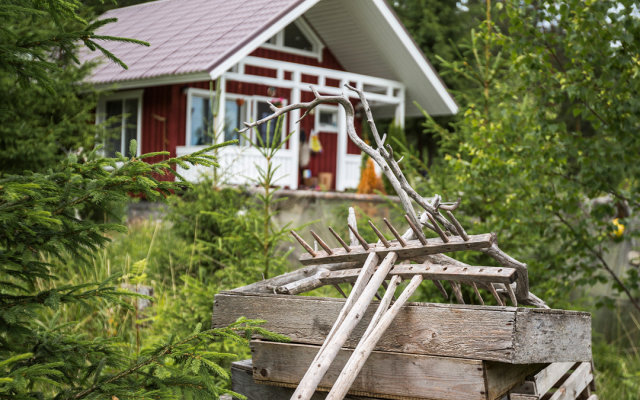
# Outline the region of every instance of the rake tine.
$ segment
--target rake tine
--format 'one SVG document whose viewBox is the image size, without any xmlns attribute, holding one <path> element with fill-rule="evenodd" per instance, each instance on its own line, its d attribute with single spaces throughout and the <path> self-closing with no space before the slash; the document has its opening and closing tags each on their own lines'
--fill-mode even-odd
<svg viewBox="0 0 640 400">
<path fill-rule="evenodd" d="M 370 226 L 374 232 L 378 237 L 385 247 L 389 248 L 391 246 L 389 242 L 382 234 L 379 230 L 373 223 L 370 219 L 368 222 Z"/>
<path fill-rule="evenodd" d="M 518 303 L 517 304 L 517 299 L 513 290 L 510 284 L 505 284 L 509 297 L 513 305 L 517 307 Z"/>
<path fill-rule="evenodd" d="M 449 296 L 446 290 L 442 284 L 441 285 L 440 281 L 433 281 L 434 285 L 435 285 L 447 300 L 449 298 Z"/>
<path fill-rule="evenodd" d="M 466 304 L 463 298 L 460 285 L 458 282 L 450 281 L 451 286 L 458 303 L 462 304 Z"/>
<path fill-rule="evenodd" d="M 484 301 L 481 295 L 475 282 L 472 282 L 472 286 L 477 297 L 479 298 L 481 305 L 485 305 Z"/>
<path fill-rule="evenodd" d="M 343 247 L 346 251 L 347 253 L 352 251 L 351 250 L 351 249 L 346 243 L 338 234 L 333 228 L 329 227 L 328 229 Z"/>
<path fill-rule="evenodd" d="M 333 285 L 340 294 L 345 298 L 347 298 L 348 297 L 339 285 L 336 283 L 337 284 L 333 284 Z"/>
<path fill-rule="evenodd" d="M 402 247 L 406 247 L 407 243 L 406 242 L 398 232 L 386 218 L 383 218 L 384 223 L 385 223 L 394 236 L 398 241 Z"/>
<path fill-rule="evenodd" d="M 449 242 L 449 239 L 445 233 L 440 227 L 437 223 L 435 219 L 431 214 L 427 212 L 427 216 L 434 228 L 437 234 L 438 234 L 444 243 Z"/>
<path fill-rule="evenodd" d="M 410 227 L 414 232 L 421 243 L 423 245 L 427 245 L 427 242 L 422 231 L 411 221 L 410 217 L 406 214 L 405 213 L 405 218 L 407 221 Z"/>
<path fill-rule="evenodd" d="M 468 241 L 469 237 L 459 222 L 455 217 L 451 211 L 447 210 L 446 209 L 446 213 L 449 218 L 455 227 L 456 230 L 459 236 L 460 236 L 464 239 L 462 240 Z"/>
<path fill-rule="evenodd" d="M 294 236 L 294 237 L 301 245 L 312 257 L 316 257 L 317 255 L 315 252 L 307 242 L 294 231 L 293 230 L 289 232 Z"/>
<path fill-rule="evenodd" d="M 362 247 L 366 250 L 369 250 L 369 245 L 364 239 L 350 223 L 348 226 L 351 231 L 356 237 L 360 243 Z"/>
<path fill-rule="evenodd" d="M 504 304 L 502 300 L 498 294 L 493 283 L 489 283 L 487 286 L 489 290 L 500 306 L 504 306 Z"/>
<path fill-rule="evenodd" d="M 333 253 L 332 249 L 312 230 L 310 232 L 311 234 L 320 245 L 327 253 L 327 254 L 332 255 Z"/>
</svg>

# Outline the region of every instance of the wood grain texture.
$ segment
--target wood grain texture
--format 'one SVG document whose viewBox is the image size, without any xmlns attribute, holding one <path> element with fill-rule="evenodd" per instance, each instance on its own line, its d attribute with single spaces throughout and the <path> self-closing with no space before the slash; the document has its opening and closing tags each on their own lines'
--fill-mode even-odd
<svg viewBox="0 0 640 400">
<path fill-rule="evenodd" d="M 447 357 L 438 357 L 399 353 L 373 352 L 351 387 L 350 393 L 394 399 L 400 398 L 454 400 L 484 400 L 488 398 L 486 394 L 483 363 L 479 361 Z M 253 341 L 252 346 L 254 377 L 255 382 L 269 382 L 296 386 L 318 350 L 320 346 Z M 327 391 L 331 388 L 351 354 L 352 350 L 341 350 L 331 367 L 320 383 L 319 390 Z"/>
<path fill-rule="evenodd" d="M 466 267 L 442 265 L 429 263 L 425 264 L 399 264 L 394 266 L 389 275 L 398 275 L 405 279 L 410 279 L 415 275 L 422 275 L 424 279 L 433 280 L 447 280 L 461 282 L 503 283 L 508 284 L 515 281 L 517 273 L 515 269 L 500 267 L 470 266 Z M 332 271 L 319 278 L 325 284 L 348 282 L 355 281 L 358 275 L 359 269 L 346 269 L 344 270 Z"/>
<path fill-rule="evenodd" d="M 558 312 L 556 310 L 528 309 L 526 313 L 518 313 L 515 327 L 516 349 L 514 356 L 514 360 L 519 363 L 526 360 L 527 363 L 534 363 L 591 361 L 592 357 L 591 342 L 591 317 L 589 313 L 580 313 Z"/>
<path fill-rule="evenodd" d="M 516 386 L 522 384 L 527 376 L 536 373 L 544 368 L 547 364 L 533 364 L 511 365 L 494 362 L 484 362 L 485 371 L 486 387 L 488 394 L 488 398 L 495 399 L 503 395 Z"/>
<path fill-rule="evenodd" d="M 400 311 L 392 324 L 374 350 L 487 360 L 519 364 L 576 361 L 589 361 L 591 357 L 591 344 L 590 339 L 591 321 L 588 313 L 570 311 L 530 309 L 510 307 L 496 307 L 423 303 L 407 303 Z M 266 320 L 265 328 L 289 336 L 294 343 L 322 344 L 338 315 L 345 299 L 226 292 L 222 292 L 214 297 L 213 327 L 226 326 L 241 317 Z M 343 346 L 354 349 L 378 306 L 375 301 L 364 314 L 360 323 Z M 547 347 L 553 348 L 556 352 L 551 352 Z"/>
<path fill-rule="evenodd" d="M 548 400 L 575 400 L 585 389 L 593 379 L 593 376 L 591 370 L 591 366 L 589 362 L 584 362 L 579 364 L 579 365 L 567 379 L 558 388 Z"/>
<path fill-rule="evenodd" d="M 253 372 L 251 359 L 232 363 L 231 368 L 231 390 L 246 396 L 248 400 L 289 400 L 294 391 L 292 388 L 274 386 L 256 383 L 253 378 Z M 343 400 L 380 400 L 372 397 L 347 396 Z M 324 400 L 327 394 L 324 392 L 316 392 L 310 400 Z"/>
<path fill-rule="evenodd" d="M 417 258 L 432 254 L 470 250 L 477 250 L 489 248 L 495 241 L 495 235 L 491 233 L 486 234 L 470 235 L 468 242 L 458 236 L 453 236 L 449 238 L 449 242 L 444 242 L 439 238 L 433 238 L 427 239 L 427 244 L 423 245 L 419 240 L 408 240 L 404 248 L 398 241 L 391 242 L 391 247 L 385 247 L 383 243 L 369 244 L 369 249 L 365 250 L 360 246 L 353 246 L 349 252 L 342 248 L 334 248 L 331 250 L 333 254 L 329 254 L 325 251 L 320 250 L 316 251 L 317 255 L 315 258 L 309 254 L 302 254 L 298 260 L 304 265 L 311 265 L 331 263 L 352 262 L 361 262 L 365 260 L 369 253 L 376 252 L 382 258 L 392 251 L 397 253 L 400 260 Z"/>
</svg>

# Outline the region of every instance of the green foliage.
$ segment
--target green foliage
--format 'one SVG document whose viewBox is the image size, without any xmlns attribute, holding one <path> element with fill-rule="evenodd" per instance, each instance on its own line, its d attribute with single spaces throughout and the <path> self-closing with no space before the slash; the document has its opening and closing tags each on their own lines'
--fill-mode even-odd
<svg viewBox="0 0 640 400">
<path fill-rule="evenodd" d="M 586 7 L 569 0 L 557 10 L 551 1 L 546 7 L 527 7 L 518 2 L 499 3 L 497 13 L 508 20 L 508 31 L 502 33 L 491 20 L 484 21 L 463 49 L 466 61 L 442 62 L 449 72 L 466 78 L 468 89 L 457 96 L 463 110 L 449 133 L 429 118 L 426 129 L 441 132 L 443 161 L 432 167 L 428 179 L 414 179 L 425 186 L 424 192 L 438 193 L 451 200 L 463 195 L 462 211 L 466 216 L 464 223 L 471 232 L 496 231 L 504 249 L 529 264 L 534 289 L 554 306 L 571 305 L 564 302 L 574 286 L 609 282 L 629 300 L 637 296 L 639 282 L 632 267 L 627 277 L 618 277 L 604 259 L 607 249 L 615 239 L 613 218 L 625 224 L 621 210 L 638 203 L 638 165 L 631 160 L 640 150 L 640 140 L 632 134 L 640 125 L 637 100 L 638 82 L 632 79 L 640 70 L 632 55 L 638 53 L 638 43 L 627 43 L 626 36 L 639 34 L 640 21 L 629 15 L 630 3 L 612 19 L 611 8 L 616 9 L 616 2 L 596 2 Z M 568 108 L 581 123 L 569 123 L 565 117 Z M 558 28 L 551 32 L 543 28 L 547 25 Z M 637 235 L 630 228 L 624 236 Z M 623 46 L 615 47 L 615 40 L 620 40 Z M 600 297 L 601 305 L 609 299 Z M 604 28 L 601 21 L 610 21 Z"/>
</svg>

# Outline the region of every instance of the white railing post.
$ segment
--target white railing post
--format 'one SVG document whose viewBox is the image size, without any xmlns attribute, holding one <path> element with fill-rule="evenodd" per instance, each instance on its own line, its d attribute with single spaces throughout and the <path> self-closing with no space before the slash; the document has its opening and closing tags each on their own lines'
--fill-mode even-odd
<svg viewBox="0 0 640 400">
<path fill-rule="evenodd" d="M 291 112 L 289 116 L 289 131 L 294 133 L 293 134 L 290 139 L 290 148 L 293 161 L 293 165 L 287 173 L 291 175 L 291 189 L 297 189 L 299 180 L 298 176 L 299 170 L 299 160 L 300 138 L 300 126 L 297 122 L 300 117 L 300 110 L 296 109 Z M 292 77 L 295 84 L 291 91 L 291 104 L 301 103 L 301 91 L 300 87 L 301 81 L 301 73 L 298 71 L 293 71 Z"/>
<path fill-rule="evenodd" d="M 338 130 L 337 145 L 336 168 L 336 191 L 345 191 L 346 175 L 347 171 L 346 170 L 345 160 L 347 152 L 347 146 L 348 142 L 346 122 L 346 114 L 344 108 L 340 105 L 338 108 Z M 344 88 L 345 81 L 341 81 L 341 87 Z"/>
</svg>

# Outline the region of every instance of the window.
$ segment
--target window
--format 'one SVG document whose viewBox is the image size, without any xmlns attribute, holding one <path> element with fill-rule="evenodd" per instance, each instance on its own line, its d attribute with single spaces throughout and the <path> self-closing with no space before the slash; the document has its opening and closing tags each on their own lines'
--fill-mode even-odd
<svg viewBox="0 0 640 400">
<path fill-rule="evenodd" d="M 106 157 L 113 157 L 118 152 L 128 157 L 136 155 L 130 153 L 130 142 L 135 139 L 138 143 L 137 153 L 139 153 L 140 147 L 141 105 L 141 91 L 127 92 L 120 93 L 101 99 L 98 105 L 98 122 L 106 122 L 103 139 L 104 147 L 103 152 Z"/>
<path fill-rule="evenodd" d="M 188 101 L 188 116 L 187 145 L 192 146 L 203 146 L 212 144 L 214 137 L 213 114 L 213 108 L 212 98 L 207 91 L 198 92 L 190 94 Z"/>
<path fill-rule="evenodd" d="M 272 120 L 259 126 L 247 133 L 251 139 L 252 144 L 263 147 L 280 144 L 285 135 L 286 117 L 283 117 L 279 130 L 276 130 L 278 124 L 278 120 Z M 273 99 L 269 98 L 256 96 L 252 98 L 252 112 L 251 119 L 255 121 L 265 118 L 273 113 L 268 102 L 269 101 L 279 106 L 287 105 L 284 99 Z"/>
<path fill-rule="evenodd" d="M 317 131 L 334 132 L 338 132 L 338 109 L 335 107 L 319 106 L 316 110 L 316 116 L 315 127 Z"/>
<path fill-rule="evenodd" d="M 299 19 L 290 24 L 263 44 L 263 47 L 270 48 L 297 54 L 314 57 L 321 59 L 323 46 L 321 41 L 314 32 L 312 28 L 303 19 Z"/>
<path fill-rule="evenodd" d="M 244 127 L 243 122 L 248 121 L 247 109 L 247 105 L 244 98 L 227 95 L 227 98 L 225 102 L 225 111 L 224 140 L 227 141 L 237 139 L 242 140 L 242 139 L 237 131 Z"/>
</svg>

